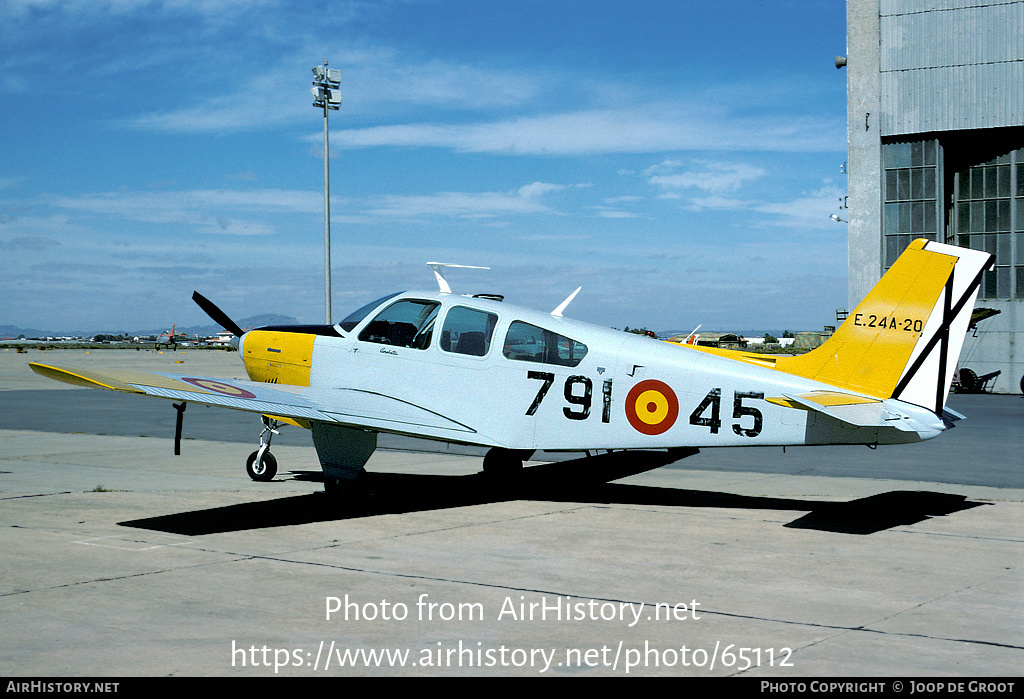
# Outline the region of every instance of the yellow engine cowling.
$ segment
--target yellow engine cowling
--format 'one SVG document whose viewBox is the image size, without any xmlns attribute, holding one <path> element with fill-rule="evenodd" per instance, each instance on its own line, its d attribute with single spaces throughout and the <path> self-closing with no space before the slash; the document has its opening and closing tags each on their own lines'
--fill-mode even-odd
<svg viewBox="0 0 1024 699">
<path fill-rule="evenodd" d="M 309 386 L 312 357 L 315 335 L 307 333 L 286 332 L 269 330 L 253 330 L 245 334 L 243 349 L 243 359 L 249 378 L 253 381 L 303 386 Z"/>
</svg>

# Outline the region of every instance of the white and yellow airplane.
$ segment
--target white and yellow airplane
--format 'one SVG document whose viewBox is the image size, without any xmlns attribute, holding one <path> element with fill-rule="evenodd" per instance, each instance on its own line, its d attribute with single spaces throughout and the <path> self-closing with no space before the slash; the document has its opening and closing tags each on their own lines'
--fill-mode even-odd
<svg viewBox="0 0 1024 699">
<path fill-rule="evenodd" d="M 703 447 L 913 443 L 936 436 L 959 417 L 944 407 L 983 272 L 995 262 L 991 254 L 923 240 L 914 241 L 834 335 L 818 348 L 800 356 L 775 356 L 670 343 L 568 319 L 561 315 L 572 296 L 549 314 L 513 306 L 492 295 L 464 296 L 453 294 L 438 263 L 432 263 L 441 290 L 404 292 L 373 301 L 335 325 L 266 327 L 245 332 L 199 293 L 192 297 L 218 322 L 239 337 L 239 350 L 250 380 L 225 380 L 198 376 L 116 370 L 98 372 L 31 363 L 34 372 L 69 383 L 260 413 L 269 434 L 282 421 L 310 429 L 329 492 L 340 490 L 362 472 L 382 432 L 488 447 L 483 471 L 502 473 L 519 468 L 535 450 L 561 451 L 690 449 Z M 246 469 L 254 480 L 271 480 L 278 467 L 262 435 L 260 448 L 250 456 Z"/>
</svg>

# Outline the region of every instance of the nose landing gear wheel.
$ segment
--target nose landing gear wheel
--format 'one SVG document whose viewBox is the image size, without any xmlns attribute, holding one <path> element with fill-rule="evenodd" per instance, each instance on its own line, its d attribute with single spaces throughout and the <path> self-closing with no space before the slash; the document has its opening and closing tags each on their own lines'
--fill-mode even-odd
<svg viewBox="0 0 1024 699">
<path fill-rule="evenodd" d="M 280 426 L 280 423 L 263 414 L 262 419 L 264 428 L 260 435 L 260 448 L 249 456 L 246 463 L 246 469 L 248 474 L 253 480 L 266 482 L 272 480 L 277 472 L 277 460 L 270 452 L 270 445 L 273 435 L 280 434 L 276 428 Z"/>
<path fill-rule="evenodd" d="M 278 466 L 276 458 L 268 451 L 264 451 L 261 457 L 259 450 L 252 453 L 248 458 L 246 464 L 246 469 L 248 474 L 252 480 L 266 482 L 271 481 L 276 475 Z"/>
</svg>

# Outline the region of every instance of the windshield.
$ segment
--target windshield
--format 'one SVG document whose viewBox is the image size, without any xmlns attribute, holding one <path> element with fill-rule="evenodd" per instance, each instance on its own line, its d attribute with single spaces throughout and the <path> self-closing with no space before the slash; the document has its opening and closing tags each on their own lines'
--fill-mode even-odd
<svg viewBox="0 0 1024 699">
<path fill-rule="evenodd" d="M 390 305 L 365 326 L 359 337 L 361 341 L 419 349 L 426 349 L 429 345 L 432 334 L 434 320 L 440 305 L 438 302 L 409 299 L 404 299 Z"/>
<path fill-rule="evenodd" d="M 370 312 L 378 307 L 388 300 L 398 295 L 403 292 L 396 292 L 380 298 L 360 308 L 349 315 L 338 324 L 345 332 L 351 332 Z"/>
</svg>

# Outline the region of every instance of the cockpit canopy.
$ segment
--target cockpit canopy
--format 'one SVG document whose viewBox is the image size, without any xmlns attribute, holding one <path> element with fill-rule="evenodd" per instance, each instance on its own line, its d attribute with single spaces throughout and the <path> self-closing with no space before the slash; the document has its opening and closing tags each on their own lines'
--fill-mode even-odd
<svg viewBox="0 0 1024 699">
<path fill-rule="evenodd" d="M 499 315 L 492 311 L 459 304 L 447 308 L 438 334 L 435 330 L 442 304 L 438 301 L 412 298 L 403 298 L 389 304 L 375 315 L 361 330 L 358 337 L 359 341 L 426 351 L 434 341 L 442 352 L 479 357 L 486 356 L 491 350 L 496 329 L 499 325 Z M 574 367 L 582 361 L 588 350 L 585 344 L 548 329 L 520 320 L 513 320 L 504 332 L 501 355 L 510 360 Z M 339 325 L 346 332 L 351 332 L 374 310 L 400 294 L 391 294 L 366 305 L 345 318 Z"/>
</svg>

